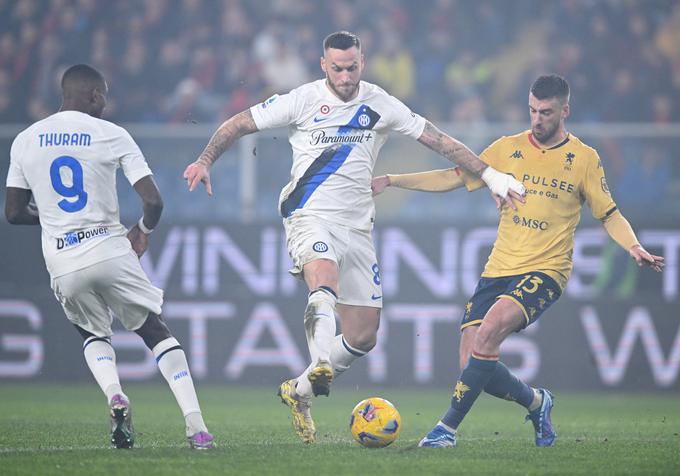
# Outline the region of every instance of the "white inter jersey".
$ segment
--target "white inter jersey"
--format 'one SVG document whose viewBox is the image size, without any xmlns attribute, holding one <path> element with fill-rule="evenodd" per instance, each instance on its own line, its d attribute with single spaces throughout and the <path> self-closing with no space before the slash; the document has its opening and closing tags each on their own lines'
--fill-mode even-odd
<svg viewBox="0 0 680 476">
<path fill-rule="evenodd" d="M 126 236 L 127 230 L 120 222 L 118 199 L 116 189 L 116 170 L 121 166 L 130 184 L 134 183 L 151 172 L 139 148 L 126 130 L 112 123 L 75 111 L 62 111 L 32 125 L 17 136 L 11 148 L 7 186 L 31 190 L 38 209 L 42 233 L 42 246 L 47 268 L 53 278 L 81 269 L 96 263 L 129 253 L 131 246 Z"/>
<path fill-rule="evenodd" d="M 325 78 L 301 86 L 284 95 L 275 95 L 250 109 L 256 125 L 259 130 L 289 125 L 289 138 L 293 151 L 293 160 L 290 183 L 282 190 L 278 208 L 285 219 L 293 214 L 316 215 L 331 221 L 358 229 L 368 230 L 372 228 L 374 213 L 371 185 L 374 164 L 390 130 L 418 139 L 423 131 L 426 120 L 408 109 L 403 103 L 375 85 L 361 81 L 357 98 L 345 103 L 328 90 Z"/>
</svg>

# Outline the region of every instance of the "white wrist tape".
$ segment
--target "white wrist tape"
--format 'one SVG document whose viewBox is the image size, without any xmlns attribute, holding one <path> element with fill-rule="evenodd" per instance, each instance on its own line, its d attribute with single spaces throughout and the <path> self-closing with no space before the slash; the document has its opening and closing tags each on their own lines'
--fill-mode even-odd
<svg viewBox="0 0 680 476">
<path fill-rule="evenodd" d="M 488 188 L 495 194 L 505 198 L 507 197 L 509 191 L 511 190 L 521 195 L 525 194 L 526 190 L 523 184 L 519 182 L 509 174 L 504 174 L 489 166 L 482 173 L 481 178 L 487 185 Z"/>
<path fill-rule="evenodd" d="M 152 233 L 153 229 L 150 229 L 146 227 L 143 220 L 143 215 L 139 220 L 137 224 L 139 228 L 143 233 L 147 235 L 151 233 Z"/>
</svg>

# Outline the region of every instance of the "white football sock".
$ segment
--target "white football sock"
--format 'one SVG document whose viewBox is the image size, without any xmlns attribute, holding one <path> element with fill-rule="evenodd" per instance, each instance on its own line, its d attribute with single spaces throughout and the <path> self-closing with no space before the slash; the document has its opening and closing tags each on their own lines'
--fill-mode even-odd
<svg viewBox="0 0 680 476">
<path fill-rule="evenodd" d="M 529 411 L 533 411 L 540 407 L 542 405 L 543 401 L 543 396 L 541 392 L 535 388 L 532 388 L 532 389 L 534 393 L 534 397 L 532 402 L 528 408 Z"/>
<path fill-rule="evenodd" d="M 313 396 L 313 392 L 312 388 L 311 383 L 307 377 L 308 372 L 316 365 L 316 361 L 313 357 L 313 362 L 308 366 L 296 380 L 297 382 L 296 387 L 296 393 L 304 399 L 308 399 Z"/>
<path fill-rule="evenodd" d="M 437 425 L 442 427 L 449 432 L 453 434 L 457 434 L 457 430 L 447 425 L 440 420 L 437 424 Z"/>
<path fill-rule="evenodd" d="M 347 343 L 342 334 L 334 337 L 333 343 L 331 347 L 330 361 L 333 368 L 334 380 L 348 369 L 355 360 L 367 354 L 351 346 Z M 296 393 L 303 398 L 309 398 L 313 395 L 311 384 L 307 376 L 308 372 L 315 366 L 315 360 L 308 368 L 307 367 L 297 379 Z"/>
<path fill-rule="evenodd" d="M 355 360 L 367 354 L 366 353 L 349 345 L 342 334 L 335 336 L 331 351 L 331 361 L 334 373 L 334 378 L 336 378 L 348 369 Z"/>
<path fill-rule="evenodd" d="M 305 332 L 311 359 L 311 363 L 297 379 L 296 392 L 299 396 L 305 399 L 310 398 L 313 394 L 311 383 L 307 377 L 308 372 L 317 365 L 318 360 L 325 360 L 330 362 L 331 358 L 330 354 L 336 330 L 335 307 L 337 300 L 336 296 L 330 291 L 324 288 L 319 288 L 309 293 L 307 306 L 305 310 L 304 320 Z"/>
<path fill-rule="evenodd" d="M 116 365 L 116 357 L 115 352 L 108 338 L 104 338 L 92 336 L 83 341 L 83 352 L 85 360 L 90 370 L 101 389 L 105 393 L 108 403 L 115 394 L 120 394 L 126 397 L 123 393 L 120 383 Z"/>
<path fill-rule="evenodd" d="M 170 387 L 185 418 L 187 437 L 201 431 L 208 431 L 203 419 L 185 353 L 174 337 L 170 337 L 157 344 L 152 350 L 160 370 Z"/>
<path fill-rule="evenodd" d="M 336 331 L 335 309 L 337 298 L 331 291 L 321 287 L 309 293 L 307 308 L 305 310 L 304 321 L 305 331 L 312 360 L 312 364 L 315 364 L 317 360 L 323 360 L 330 361 L 330 353 Z"/>
</svg>

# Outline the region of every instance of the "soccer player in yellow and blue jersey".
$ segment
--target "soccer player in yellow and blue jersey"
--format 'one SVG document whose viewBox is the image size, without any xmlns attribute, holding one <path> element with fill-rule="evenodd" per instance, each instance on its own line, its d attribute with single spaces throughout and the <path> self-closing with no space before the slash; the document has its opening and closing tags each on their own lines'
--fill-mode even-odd
<svg viewBox="0 0 680 476">
<path fill-rule="evenodd" d="M 498 170 L 512 175 L 523 183 L 527 190 L 526 203 L 517 203 L 517 208 L 505 207 L 494 197 L 500 210 L 500 219 L 496 241 L 474 294 L 467 304 L 461 326 L 462 335 L 459 350 L 462 373 L 457 381 L 449 410 L 418 446 L 451 447 L 456 445 L 456 430 L 482 390 L 498 397 L 515 401 L 527 408 L 536 433 L 536 446 L 551 446 L 557 436 L 550 419 L 554 396 L 546 389 L 534 389 L 513 375 L 500 360 L 500 344 L 511 334 L 535 322 L 560 296 L 571 273 L 574 236 L 583 203 L 587 201 L 594 217 L 602 221 L 607 232 L 640 265 L 647 265 L 660 272 L 664 264 L 663 257 L 651 255 L 639 243 L 630 225 L 617 208 L 608 188 L 602 164 L 596 151 L 565 130 L 564 122 L 569 114 L 569 86 L 565 79 L 556 75 L 540 76 L 531 87 L 529 98 L 531 129 L 512 136 L 503 137 L 491 144 L 480 156 L 483 161 Z M 376 177 L 372 184 L 374 194 L 380 193 L 388 186 L 427 191 L 446 191 L 465 186 L 470 192 L 484 185 L 456 168 L 419 173 Z"/>
</svg>

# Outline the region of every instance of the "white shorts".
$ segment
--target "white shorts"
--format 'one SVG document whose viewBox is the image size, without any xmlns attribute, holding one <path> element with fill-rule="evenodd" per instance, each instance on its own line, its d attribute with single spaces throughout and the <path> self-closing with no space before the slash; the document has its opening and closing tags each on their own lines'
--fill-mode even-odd
<svg viewBox="0 0 680 476">
<path fill-rule="evenodd" d="M 335 262 L 339 269 L 339 288 L 338 303 L 350 305 L 382 308 L 382 290 L 378 265 L 371 232 L 359 230 L 329 222 L 317 217 L 308 215 L 292 216 L 283 220 L 287 239 L 287 247 L 295 267 L 289 271 L 294 275 L 301 278 L 304 265 L 316 259 L 327 259 Z"/>
<path fill-rule="evenodd" d="M 160 314 L 163 301 L 163 291 L 152 285 L 141 266 L 137 255 L 131 250 L 128 254 L 100 262 L 87 267 L 52 279 L 51 285 L 57 299 L 61 304 L 68 319 L 74 324 L 99 337 L 112 336 L 112 311 L 126 329 L 133 331 L 142 326 L 149 313 Z"/>
</svg>

